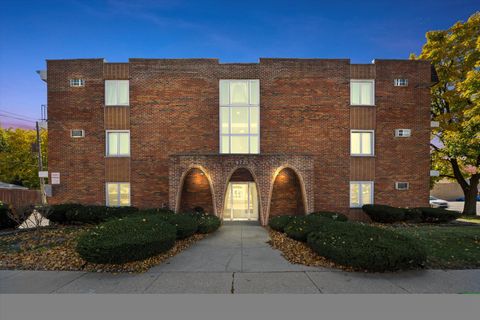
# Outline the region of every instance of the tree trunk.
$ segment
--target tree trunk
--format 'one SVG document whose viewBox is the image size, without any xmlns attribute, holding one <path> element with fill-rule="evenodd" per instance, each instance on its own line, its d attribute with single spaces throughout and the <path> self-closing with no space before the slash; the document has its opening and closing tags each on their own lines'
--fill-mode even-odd
<svg viewBox="0 0 480 320">
<path fill-rule="evenodd" d="M 476 215 L 476 206 L 477 202 L 476 198 L 478 194 L 478 186 L 479 182 L 480 174 L 475 174 L 470 178 L 470 183 L 468 188 L 464 190 L 465 199 L 464 206 L 463 215 Z"/>
</svg>

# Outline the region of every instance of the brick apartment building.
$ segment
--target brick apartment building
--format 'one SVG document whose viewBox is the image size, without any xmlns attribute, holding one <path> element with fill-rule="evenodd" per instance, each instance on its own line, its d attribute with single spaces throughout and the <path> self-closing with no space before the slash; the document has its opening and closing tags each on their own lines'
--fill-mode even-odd
<svg viewBox="0 0 480 320">
<path fill-rule="evenodd" d="M 200 207 L 227 220 L 258 220 L 264 225 L 272 215 L 303 214 L 323 210 L 343 212 L 358 220 L 365 217 L 359 208 L 364 204 L 373 203 L 401 206 L 427 206 L 429 194 L 430 87 L 432 83 L 432 66 L 426 61 L 376 60 L 371 64 L 351 64 L 349 59 L 269 59 L 254 63 L 221 63 L 216 59 L 130 59 L 128 63 L 108 63 L 101 59 L 47 60 L 49 160 L 49 172 L 60 173 L 60 183 L 53 185 L 50 203 L 78 202 L 87 204 L 130 205 L 143 208 L 168 206 L 178 212 Z"/>
</svg>

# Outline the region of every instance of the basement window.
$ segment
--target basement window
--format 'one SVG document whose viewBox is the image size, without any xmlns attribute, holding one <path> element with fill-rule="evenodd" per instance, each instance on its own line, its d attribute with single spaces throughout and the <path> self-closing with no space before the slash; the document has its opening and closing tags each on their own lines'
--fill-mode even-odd
<svg viewBox="0 0 480 320">
<path fill-rule="evenodd" d="M 70 134 L 72 138 L 84 138 L 85 134 L 84 130 L 82 129 L 72 129 L 71 131 L 70 129 Z"/>
<path fill-rule="evenodd" d="M 85 85 L 85 80 L 83 79 L 70 79 L 70 87 L 84 87 Z"/>
<path fill-rule="evenodd" d="M 126 206 L 130 206 L 130 183 L 106 183 L 106 205 L 111 207 Z"/>
</svg>

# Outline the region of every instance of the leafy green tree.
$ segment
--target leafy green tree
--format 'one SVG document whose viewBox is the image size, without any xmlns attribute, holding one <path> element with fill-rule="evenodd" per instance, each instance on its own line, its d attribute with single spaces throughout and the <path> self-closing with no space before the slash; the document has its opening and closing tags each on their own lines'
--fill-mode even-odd
<svg viewBox="0 0 480 320">
<path fill-rule="evenodd" d="M 480 12 L 476 12 L 465 22 L 456 22 L 449 30 L 431 31 L 426 34 L 427 41 L 418 57 L 411 55 L 413 59 L 419 58 L 431 61 L 438 76 L 438 82 L 432 88 L 432 104 L 431 108 L 432 120 L 440 122 L 439 128 L 433 128 L 432 158 L 433 168 L 440 171 L 440 177 L 445 177 L 456 180 L 463 190 L 465 197 L 464 215 L 472 215 L 476 214 L 476 199 L 480 177 Z"/>
<path fill-rule="evenodd" d="M 30 188 L 39 188 L 38 167 L 38 153 L 32 150 L 32 145 L 36 144 L 36 130 L 12 129 L 6 129 L 0 128 L 0 181 L 8 183 L 16 184 Z M 46 131 L 42 131 L 41 135 L 42 147 L 42 158 L 44 162 L 44 167 L 46 167 L 46 142 L 47 136 Z"/>
</svg>

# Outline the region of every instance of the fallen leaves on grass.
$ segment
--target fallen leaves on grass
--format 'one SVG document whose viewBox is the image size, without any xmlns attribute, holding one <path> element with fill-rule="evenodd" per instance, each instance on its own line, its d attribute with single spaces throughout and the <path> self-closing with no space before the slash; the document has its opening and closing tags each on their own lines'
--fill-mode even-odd
<svg viewBox="0 0 480 320">
<path fill-rule="evenodd" d="M 271 239 L 268 243 L 274 248 L 280 250 L 285 258 L 292 263 L 305 265 L 308 266 L 343 269 L 341 270 L 353 271 L 353 269 L 345 266 L 339 265 L 317 254 L 307 246 L 307 244 L 290 238 L 285 234 L 274 230 L 270 228 L 267 228 Z"/>
<path fill-rule="evenodd" d="M 59 226 L 55 228 L 46 228 L 33 231 L 18 232 L 18 233 L 0 236 L 0 269 L 46 270 L 61 270 L 72 271 L 76 270 L 98 272 L 144 272 L 153 266 L 158 264 L 186 249 L 193 243 L 206 237 L 208 235 L 196 234 L 186 239 L 176 241 L 175 245 L 168 251 L 141 261 L 130 262 L 123 264 L 96 264 L 88 263 L 81 258 L 75 250 L 77 236 L 89 228 L 87 227 L 71 227 Z"/>
</svg>

